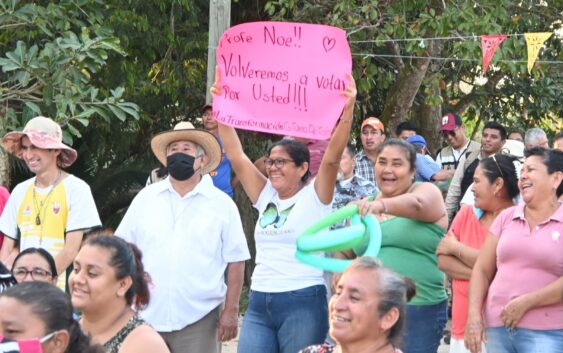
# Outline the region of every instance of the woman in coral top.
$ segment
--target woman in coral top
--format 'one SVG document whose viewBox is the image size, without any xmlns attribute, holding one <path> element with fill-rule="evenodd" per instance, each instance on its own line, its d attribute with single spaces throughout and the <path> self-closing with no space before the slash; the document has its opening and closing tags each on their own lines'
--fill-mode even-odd
<svg viewBox="0 0 563 353">
<path fill-rule="evenodd" d="M 514 205 L 513 200 L 519 193 L 517 176 L 513 158 L 506 155 L 499 155 L 481 160 L 475 172 L 472 189 L 475 199 L 475 207 L 471 205 L 464 205 L 454 219 L 449 231 L 437 247 L 438 267 L 453 279 L 452 332 L 452 338 L 450 346 L 450 353 L 467 353 L 463 341 L 467 316 L 467 302 L 469 286 L 469 278 L 482 246 L 489 232 L 489 228 L 498 214 L 505 209 Z"/>
</svg>

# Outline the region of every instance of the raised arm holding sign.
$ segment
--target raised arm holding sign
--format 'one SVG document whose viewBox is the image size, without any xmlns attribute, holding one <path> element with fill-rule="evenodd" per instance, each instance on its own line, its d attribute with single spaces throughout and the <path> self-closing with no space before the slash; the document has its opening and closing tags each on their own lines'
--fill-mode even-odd
<svg viewBox="0 0 563 353">
<path fill-rule="evenodd" d="M 257 253 L 248 308 L 242 326 L 238 348 L 239 353 L 267 352 L 271 347 L 280 347 L 280 353 L 293 353 L 309 345 L 323 343 L 328 330 L 326 292 L 322 270 L 301 263 L 294 257 L 297 239 L 307 227 L 329 214 L 339 162 L 351 131 L 356 93 L 355 83 L 348 70 L 341 80 L 346 87 L 337 91 L 321 106 L 311 105 L 310 91 L 307 91 L 307 111 L 296 109 L 291 105 L 270 102 L 266 111 L 258 110 L 259 116 L 289 120 L 297 117 L 296 124 L 328 124 L 322 129 L 315 129 L 317 133 L 325 128 L 329 135 L 333 127 L 321 118 L 329 118 L 325 109 L 329 105 L 338 112 L 334 120 L 342 113 L 322 160 L 317 177 L 309 183 L 309 153 L 306 145 L 298 141 L 284 139 L 270 147 L 265 160 L 267 177 L 262 174 L 244 153 L 241 143 L 233 126 L 243 127 L 233 123 L 234 118 L 222 115 L 226 108 L 241 112 L 250 111 L 258 105 L 252 93 L 231 85 L 232 76 L 226 77 L 223 64 L 219 63 L 216 72 L 216 81 L 210 92 L 215 96 L 214 109 L 219 122 L 219 133 L 234 170 L 244 189 L 260 216 L 255 228 L 255 237 Z M 240 92 L 233 102 L 225 98 L 233 91 Z M 256 60 L 263 59 L 260 55 L 271 57 L 269 52 L 255 52 Z M 249 42 L 249 37 L 239 33 L 236 40 Z M 277 84 L 271 79 L 259 79 L 275 88 Z M 283 123 L 263 119 L 260 124 L 279 124 Z M 327 45 L 338 45 L 336 41 L 326 41 Z M 260 304 L 267 299 L 269 304 L 267 308 Z M 278 133 L 290 133 L 290 131 L 271 130 Z M 299 39 L 299 25 L 294 32 Z M 276 29 L 276 39 L 282 33 Z M 267 72 L 281 72 L 278 68 Z M 274 320 L 277 324 L 272 326 L 269 320 Z M 286 38 L 285 43 L 294 43 Z M 235 39 L 230 35 L 223 38 Z M 288 79 L 294 75 L 288 72 Z M 300 38 L 304 37 L 303 27 Z"/>
<path fill-rule="evenodd" d="M 213 109 L 217 119 L 226 125 L 242 129 L 316 139 L 328 139 L 336 122 L 346 102 L 341 93 L 346 87 L 346 74 L 351 72 L 352 62 L 350 50 L 344 30 L 335 27 L 298 23 L 276 22 L 256 22 L 238 25 L 227 30 L 221 38 L 217 52 L 217 63 L 222 74 L 222 94 L 215 97 Z"/>
</svg>

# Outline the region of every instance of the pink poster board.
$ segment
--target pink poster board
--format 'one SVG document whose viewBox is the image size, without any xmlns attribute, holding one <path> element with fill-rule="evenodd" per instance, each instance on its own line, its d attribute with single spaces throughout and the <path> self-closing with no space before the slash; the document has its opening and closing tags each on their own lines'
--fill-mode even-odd
<svg viewBox="0 0 563 353">
<path fill-rule="evenodd" d="M 343 109 L 346 99 L 341 93 L 348 83 L 347 75 L 352 70 L 352 58 L 345 31 L 335 27 L 320 25 L 284 22 L 255 22 L 235 26 L 225 31 L 219 42 L 216 58 L 220 73 L 220 83 L 223 88 L 222 95 L 214 97 L 213 108 L 214 114 L 218 120 L 227 125 L 237 128 L 256 131 L 316 139 L 328 139 L 335 124 Z"/>
</svg>

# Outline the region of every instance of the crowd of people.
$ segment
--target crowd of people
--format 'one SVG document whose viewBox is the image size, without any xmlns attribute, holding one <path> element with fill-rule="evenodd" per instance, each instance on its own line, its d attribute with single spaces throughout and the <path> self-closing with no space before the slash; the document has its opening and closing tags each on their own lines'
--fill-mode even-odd
<svg viewBox="0 0 563 353">
<path fill-rule="evenodd" d="M 211 106 L 203 107 L 202 130 L 185 121 L 151 138 L 151 150 L 162 166 L 152 172 L 146 186 L 136 196 L 114 234 L 100 230 L 101 222 L 88 184 L 63 170 L 77 160 L 77 152 L 63 143 L 60 125 L 47 117 L 30 119 L 23 130 L 10 132 L 1 139 L 5 150 L 24 161 L 34 177 L 17 185 L 7 199 L 0 220 L 0 230 L 4 235 L 0 251 L 0 344 L 36 345 L 44 352 L 163 352 L 221 352 L 221 343 L 239 336 L 238 353 L 354 353 L 371 352 L 437 353 L 448 319 L 448 290 L 451 281 L 451 353 L 525 353 L 563 352 L 563 219 L 563 136 L 556 134 L 552 150 L 545 133 L 540 128 L 509 132 L 496 120 L 484 123 L 480 142 L 469 140 L 463 120 L 453 112 L 445 115 L 438 126 L 447 145 L 432 158 L 426 140 L 410 122 L 400 123 L 390 139 L 378 117 L 367 117 L 360 125 L 361 150 L 356 152 L 351 142 L 357 86 L 349 75 L 344 108 L 329 140 L 318 142 L 287 137 L 272 144 L 262 158 L 253 162 L 245 153 L 236 130 L 215 120 Z M 344 272 L 327 281 L 324 272 L 295 259 L 296 239 L 312 224 L 351 202 L 357 204 L 360 216 L 375 215 L 382 230 L 382 243 L 377 259 L 363 256 L 363 246 L 326 255 L 354 260 Z M 254 233 L 256 257 L 240 334 L 238 317 L 245 265 L 250 255 L 239 212 L 232 198 L 235 185 L 239 184 L 258 212 Z M 219 72 L 211 94 L 222 95 Z"/>
</svg>

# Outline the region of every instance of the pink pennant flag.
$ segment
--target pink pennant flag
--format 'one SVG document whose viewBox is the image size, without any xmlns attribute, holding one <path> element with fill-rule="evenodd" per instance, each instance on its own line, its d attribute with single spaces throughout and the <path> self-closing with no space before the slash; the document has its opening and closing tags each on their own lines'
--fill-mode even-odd
<svg viewBox="0 0 563 353">
<path fill-rule="evenodd" d="M 496 51 L 502 42 L 506 39 L 507 35 L 481 35 L 482 53 L 482 57 L 483 75 L 487 73 L 488 66 Z"/>
</svg>

